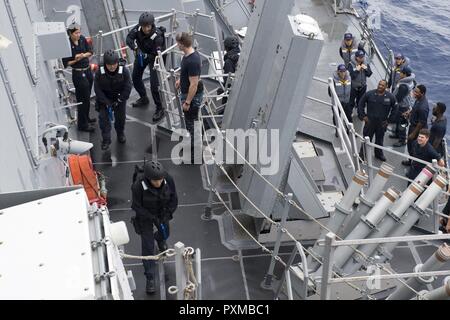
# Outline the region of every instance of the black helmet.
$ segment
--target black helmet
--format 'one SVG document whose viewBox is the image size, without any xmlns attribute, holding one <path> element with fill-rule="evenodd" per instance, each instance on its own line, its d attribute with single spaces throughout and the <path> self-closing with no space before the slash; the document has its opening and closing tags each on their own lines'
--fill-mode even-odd
<svg viewBox="0 0 450 320">
<path fill-rule="evenodd" d="M 141 26 L 150 25 L 154 25 L 155 21 L 155 20 L 154 16 L 150 13 L 149 12 L 146 12 L 142 13 L 139 19 L 139 25 Z"/>
<path fill-rule="evenodd" d="M 161 163 L 152 160 L 146 163 L 144 169 L 144 176 L 149 180 L 158 180 L 163 179 L 165 174 L 165 170 L 162 165 Z"/>
<path fill-rule="evenodd" d="M 105 52 L 103 58 L 104 64 L 111 65 L 113 65 L 119 62 L 119 57 L 117 53 L 113 50 L 109 50 Z"/>
<path fill-rule="evenodd" d="M 238 38 L 234 36 L 229 36 L 231 37 L 227 37 L 224 41 L 224 46 L 226 51 L 228 51 L 232 49 L 240 47 L 239 46 L 239 42 Z"/>
</svg>

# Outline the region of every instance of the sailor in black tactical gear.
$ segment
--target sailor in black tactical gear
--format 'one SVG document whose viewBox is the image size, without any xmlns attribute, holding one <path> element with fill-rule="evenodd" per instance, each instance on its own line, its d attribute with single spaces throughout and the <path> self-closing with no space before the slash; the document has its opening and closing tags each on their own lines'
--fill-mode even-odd
<svg viewBox="0 0 450 320">
<path fill-rule="evenodd" d="M 141 97 L 131 105 L 134 107 L 140 107 L 148 105 L 149 101 L 144 83 L 142 79 L 146 67 L 149 66 L 150 70 L 150 80 L 152 96 L 156 107 L 156 111 L 153 117 L 153 122 L 158 122 L 163 118 L 164 114 L 160 97 L 159 88 L 159 83 L 157 73 L 154 69 L 155 59 L 159 51 L 165 51 L 165 46 L 164 27 L 155 27 L 155 17 L 147 11 L 140 16 L 139 24 L 132 28 L 127 37 L 126 42 L 129 47 L 135 51 L 135 59 L 132 76 L 134 87 Z"/>
<path fill-rule="evenodd" d="M 226 52 L 225 56 L 224 57 L 224 74 L 235 73 L 237 68 L 238 61 L 240 56 L 240 51 L 239 40 L 238 38 L 234 36 L 229 36 L 231 37 L 227 37 L 224 41 L 224 45 Z M 224 77 L 224 82 L 226 85 L 227 79 L 227 77 Z"/>
<path fill-rule="evenodd" d="M 89 118 L 91 93 L 93 82 L 93 77 L 90 68 L 89 58 L 92 56 L 93 52 L 92 46 L 88 42 L 86 38 L 81 34 L 81 27 L 75 22 L 68 26 L 67 31 L 69 36 L 72 53 L 72 57 L 67 57 L 62 59 L 63 64 L 66 69 L 69 65 L 72 69 L 72 79 L 75 89 L 75 93 L 78 105 L 77 106 L 77 123 L 79 131 L 88 132 L 92 132 L 96 129 L 90 125 L 97 121 Z"/>
<path fill-rule="evenodd" d="M 224 57 L 224 61 L 223 74 L 234 74 L 236 71 L 238 62 L 240 55 L 240 46 L 239 39 L 234 36 L 228 36 L 224 41 L 224 46 L 226 53 Z M 227 87 L 228 77 L 223 77 L 223 84 L 226 90 L 232 87 L 230 83 Z M 228 99 L 226 97 L 222 99 L 222 104 L 225 105 Z M 222 88 L 218 89 L 218 94 L 222 94 L 224 92 Z M 224 108 L 218 114 L 224 114 Z"/>
<path fill-rule="evenodd" d="M 129 98 L 132 87 L 130 74 L 124 63 L 119 63 L 119 58 L 116 52 L 112 50 L 109 50 L 104 53 L 103 59 L 104 63 L 95 74 L 95 83 L 94 87 L 96 95 L 96 109 L 99 113 L 99 123 L 102 134 L 103 141 L 101 146 L 102 150 L 107 150 L 111 142 L 111 123 L 114 119 L 114 125 L 119 143 L 126 143 L 125 133 L 126 107 L 126 102 Z"/>
<path fill-rule="evenodd" d="M 155 161 L 145 163 L 143 176 L 137 178 L 132 186 L 132 208 L 136 213 L 134 220 L 134 225 L 137 233 L 141 235 L 142 251 L 142 256 L 147 256 L 154 255 L 154 242 L 156 239 L 160 253 L 166 251 L 167 247 L 166 241 L 169 236 L 170 231 L 169 226 L 169 221 L 173 219 L 173 214 L 177 208 L 178 204 L 178 200 L 174 180 L 164 169 L 160 163 Z M 154 268 L 155 262 L 150 260 L 143 260 L 143 263 L 147 280 L 146 291 L 151 294 L 155 292 L 154 278 Z M 158 229 L 154 234 L 154 226 Z"/>
</svg>

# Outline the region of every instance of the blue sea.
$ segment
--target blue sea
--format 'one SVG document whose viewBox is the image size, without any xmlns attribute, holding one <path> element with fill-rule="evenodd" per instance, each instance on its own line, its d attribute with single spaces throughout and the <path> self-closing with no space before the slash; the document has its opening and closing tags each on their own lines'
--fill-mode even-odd
<svg viewBox="0 0 450 320">
<path fill-rule="evenodd" d="M 425 85 L 428 91 L 427 95 L 431 105 L 436 102 L 444 102 L 447 106 L 447 118 L 450 119 L 450 1 L 446 0 L 368 0 L 368 11 L 375 10 L 381 13 L 381 29 L 375 32 L 377 44 L 384 53 L 388 53 L 384 43 L 395 52 L 399 51 L 411 59 L 411 66 L 416 74 L 417 81 Z M 447 140 L 450 140 L 450 121 L 447 130 Z"/>
</svg>

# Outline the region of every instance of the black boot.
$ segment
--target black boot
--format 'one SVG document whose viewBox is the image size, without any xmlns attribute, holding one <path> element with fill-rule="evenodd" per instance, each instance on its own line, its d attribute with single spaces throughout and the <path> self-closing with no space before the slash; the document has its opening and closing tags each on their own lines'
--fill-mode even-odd
<svg viewBox="0 0 450 320">
<path fill-rule="evenodd" d="M 156 292 L 155 287 L 154 279 L 152 278 L 147 278 L 146 285 L 146 293 L 149 294 L 154 294 Z"/>
<path fill-rule="evenodd" d="M 168 248 L 166 241 L 157 241 L 157 243 L 159 250 L 160 254 L 162 252 L 165 252 Z"/>
<path fill-rule="evenodd" d="M 164 116 L 164 111 L 162 109 L 158 109 L 160 110 L 157 110 L 153 116 L 153 122 L 159 122 Z"/>
<path fill-rule="evenodd" d="M 102 142 L 101 149 L 104 151 L 108 150 L 111 143 L 111 141 L 107 140 L 103 140 Z"/>
<path fill-rule="evenodd" d="M 147 106 L 149 104 L 149 100 L 147 96 L 143 97 L 142 97 L 138 99 L 138 100 L 133 103 L 132 102 L 132 106 L 133 108 Z"/>
<path fill-rule="evenodd" d="M 375 158 L 379 159 L 380 161 L 385 162 L 386 160 L 385 156 L 382 154 L 378 154 L 374 156 L 376 157 Z"/>
<path fill-rule="evenodd" d="M 126 143 L 126 137 L 124 133 L 120 133 L 119 135 L 118 133 L 118 142 L 122 144 Z"/>
<path fill-rule="evenodd" d="M 411 166 L 411 160 L 404 160 L 403 162 L 402 160 L 402 165 L 407 166 Z"/>
</svg>

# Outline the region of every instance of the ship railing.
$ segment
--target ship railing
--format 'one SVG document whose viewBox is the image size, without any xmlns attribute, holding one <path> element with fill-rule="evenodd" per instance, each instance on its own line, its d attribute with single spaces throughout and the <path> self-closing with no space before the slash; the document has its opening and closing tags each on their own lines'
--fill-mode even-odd
<svg viewBox="0 0 450 320">
<path fill-rule="evenodd" d="M 302 117 L 310 120 L 335 129 L 338 135 L 339 143 L 349 162 L 354 174 L 361 169 L 361 164 L 365 165 L 369 175 L 369 184 L 373 179 L 374 175 L 380 168 L 374 165 L 373 157 L 375 148 L 382 150 L 384 152 L 402 160 L 409 160 L 431 166 L 436 169 L 437 174 L 445 174 L 450 179 L 450 171 L 448 163 L 448 155 L 447 144 L 444 138 L 442 143 L 445 151 L 445 157 L 446 168 L 437 165 L 437 161 L 429 162 L 419 159 L 408 154 L 402 153 L 377 144 L 370 141 L 370 139 L 356 132 L 353 124 L 349 122 L 344 112 L 342 105 L 337 96 L 333 81 L 330 77 L 328 81 L 315 77 L 314 80 L 328 85 L 332 103 L 308 96 L 307 99 L 331 107 L 336 123 L 335 125 L 306 115 Z M 437 218 L 438 216 L 448 218 L 448 216 L 440 212 L 441 204 L 437 198 L 432 204 L 431 209 L 426 210 Z M 403 175 L 394 173 L 391 175 L 407 183 L 412 183 L 412 180 Z M 446 191 L 441 191 L 441 198 L 450 196 L 450 192 Z M 359 151 L 362 148 L 365 161 L 360 156 Z M 439 223 L 436 220 L 435 227 L 437 233 Z"/>
<path fill-rule="evenodd" d="M 172 130 L 178 128 L 184 129 L 186 128 L 181 104 L 179 100 L 179 96 L 175 86 L 176 79 L 179 68 L 176 68 L 177 61 L 181 61 L 182 52 L 178 50 L 176 40 L 176 30 L 178 27 L 177 16 L 182 15 L 187 16 L 193 19 L 192 29 L 189 31 L 193 35 L 194 41 L 198 42 L 199 37 L 214 41 L 218 55 L 217 57 L 207 55 L 199 49 L 198 52 L 203 58 L 207 59 L 210 66 L 214 66 L 211 70 L 210 74 L 201 77 L 210 79 L 218 83 L 221 88 L 225 91 L 224 85 L 221 80 L 228 75 L 222 73 L 224 62 L 222 43 L 216 18 L 214 11 L 209 15 L 201 13 L 199 9 L 192 13 L 173 9 L 170 11 L 155 11 L 162 14 L 154 18 L 158 22 L 169 21 L 169 30 L 165 33 L 167 45 L 165 51 L 158 51 L 154 66 L 161 86 L 160 91 L 166 111 L 166 120 L 168 125 L 167 129 Z M 105 33 L 101 31 L 95 36 L 98 40 L 98 44 L 99 50 L 98 57 L 101 58 L 103 54 L 103 38 L 111 36 L 115 36 L 120 33 L 126 31 L 135 26 L 135 24 L 127 26 L 121 27 Z M 214 34 L 210 35 L 199 32 L 198 27 L 200 19 L 205 19 L 210 21 Z M 124 58 L 125 52 L 130 47 L 117 44 L 121 41 L 115 41 L 115 51 L 120 53 Z M 127 65 L 127 67 L 132 66 L 133 62 Z M 140 12 L 139 10 L 131 10 L 133 11 Z"/>
<path fill-rule="evenodd" d="M 399 152 L 387 147 L 381 146 L 375 143 L 372 143 L 368 137 L 365 137 L 354 130 L 354 125 L 350 123 L 345 115 L 342 105 L 337 96 L 332 78 L 328 78 L 328 85 L 331 95 L 331 103 L 308 97 L 310 99 L 320 103 L 332 106 L 333 115 L 337 120 L 337 125 L 326 124 L 331 127 L 335 127 L 342 136 L 341 142 L 345 142 L 350 152 L 347 157 L 351 156 L 355 159 L 358 158 L 360 162 L 361 160 L 358 155 L 359 153 L 356 143 L 349 143 L 354 139 L 358 142 L 363 145 L 363 150 L 365 149 L 366 154 L 365 155 L 368 162 L 373 158 L 366 155 L 370 152 L 373 156 L 373 149 L 377 148 L 394 155 L 397 157 L 401 157 L 405 160 L 409 160 L 421 163 L 425 165 L 433 165 L 432 163 L 422 160 L 404 153 Z M 444 137 L 442 142 L 445 151 L 444 154 L 445 162 L 448 163 L 448 147 Z M 448 164 L 447 167 L 438 167 L 438 170 L 450 176 L 450 170 Z M 412 181 L 403 176 L 398 176 L 407 182 L 411 182 Z M 354 163 L 352 168 L 357 168 L 356 162 Z M 446 194 L 450 196 L 450 193 Z"/>
<path fill-rule="evenodd" d="M 331 97 L 331 101 L 333 113 L 334 118 L 337 124 L 336 127 L 337 132 L 341 141 L 341 145 L 346 153 L 350 161 L 353 172 L 360 171 L 360 164 L 357 147 L 357 133 L 354 127 L 353 123 L 350 122 L 345 115 L 345 112 L 335 90 L 334 81 L 331 77 L 328 80 L 328 86 Z"/>
<path fill-rule="evenodd" d="M 170 12 L 164 11 L 163 14 L 155 17 L 155 21 L 158 22 L 170 21 L 170 30 L 165 33 L 166 39 L 168 42 L 168 46 L 176 45 L 175 35 L 176 37 L 176 30 L 178 26 L 177 21 L 177 15 L 182 15 L 191 17 L 194 19 L 192 31 L 192 36 L 206 38 L 212 40 L 216 43 L 217 51 L 220 58 L 215 59 L 220 65 L 221 70 L 223 70 L 223 54 L 222 43 L 215 13 L 213 12 L 209 15 L 201 13 L 198 8 L 194 13 L 190 13 L 173 9 Z M 110 36 L 117 36 L 117 34 L 128 30 L 134 27 L 136 25 L 134 24 L 112 30 L 108 32 L 104 32 L 101 30 L 92 38 L 97 38 L 99 50 L 98 57 L 101 58 L 103 54 L 104 38 Z M 198 32 L 198 23 L 200 18 L 207 19 L 211 21 L 215 35 L 209 35 Z M 120 42 L 117 38 L 115 51 L 121 53 L 123 58 L 123 50 L 129 49 L 129 47 L 118 45 Z M 176 62 L 172 59 L 172 63 Z"/>
<path fill-rule="evenodd" d="M 132 24 L 134 25 L 129 25 L 112 30 L 108 32 L 104 32 L 101 30 L 92 38 L 96 38 L 98 43 L 99 51 L 97 55 L 100 59 L 103 56 L 104 38 L 110 36 L 116 37 L 115 46 L 116 46 L 115 51 L 120 53 L 123 58 L 123 50 L 131 49 L 127 46 L 122 46 L 117 44 L 122 42 L 118 40 L 118 34 L 127 31 L 132 28 L 136 26 L 136 24 Z M 158 22 L 170 21 L 170 31 L 165 33 L 166 41 L 171 38 L 171 45 L 175 43 L 175 39 L 176 19 L 177 14 L 182 14 L 192 16 L 194 15 L 186 12 L 178 11 L 173 9 L 170 11 L 158 11 L 153 13 L 163 13 L 160 15 L 155 17 L 155 21 Z"/>
<path fill-rule="evenodd" d="M 329 300 L 331 295 L 331 285 L 334 284 L 346 282 L 358 282 L 365 281 L 369 282 L 393 279 L 419 278 L 423 279 L 427 277 L 442 276 L 450 275 L 450 270 L 424 272 L 398 273 L 392 272 L 388 274 L 384 275 L 352 276 L 350 277 L 345 276 L 337 278 L 333 278 L 333 268 L 334 254 L 337 247 L 344 246 L 357 246 L 367 244 L 379 244 L 405 242 L 430 241 L 441 241 L 450 240 L 450 234 L 432 235 L 407 236 L 364 239 L 346 240 L 336 240 L 336 235 L 330 231 L 324 239 L 318 240 L 318 244 L 325 247 L 323 263 L 320 294 L 322 300 Z"/>
</svg>

